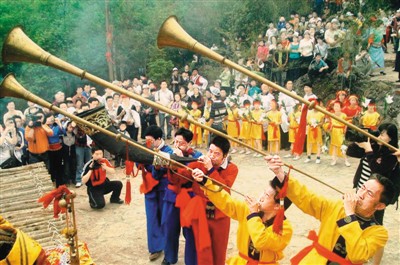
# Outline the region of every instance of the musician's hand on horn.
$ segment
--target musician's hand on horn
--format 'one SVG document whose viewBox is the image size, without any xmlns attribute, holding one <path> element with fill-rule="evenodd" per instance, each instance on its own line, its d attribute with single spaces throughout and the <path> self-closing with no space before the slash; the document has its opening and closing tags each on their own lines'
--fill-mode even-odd
<svg viewBox="0 0 400 265">
<path fill-rule="evenodd" d="M 260 202 L 254 198 L 252 197 L 247 196 L 246 195 L 245 200 L 248 205 L 250 212 L 251 213 L 256 213 L 260 211 Z"/>
<path fill-rule="evenodd" d="M 203 171 L 199 170 L 201 169 L 196 168 L 192 170 L 192 176 L 194 180 L 198 182 L 202 182 L 204 178 L 204 174 Z"/>
<path fill-rule="evenodd" d="M 269 156 L 265 156 L 264 159 L 267 163 L 268 166 L 270 170 L 274 172 L 274 173 L 278 178 L 282 183 L 284 181 L 285 175 L 284 171 L 282 167 L 284 165 L 280 157 L 276 155 L 274 156 L 267 155 Z"/>
<path fill-rule="evenodd" d="M 346 216 L 352 215 L 355 214 L 355 210 L 359 199 L 357 194 L 352 191 L 350 192 L 346 192 L 343 196 L 344 209 L 345 211 Z"/>
</svg>

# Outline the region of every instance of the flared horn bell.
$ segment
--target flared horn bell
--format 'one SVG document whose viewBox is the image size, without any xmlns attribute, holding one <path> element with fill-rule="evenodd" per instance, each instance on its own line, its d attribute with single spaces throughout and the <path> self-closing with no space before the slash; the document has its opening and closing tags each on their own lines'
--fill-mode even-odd
<svg viewBox="0 0 400 265">
<path fill-rule="evenodd" d="M 158 48 L 170 47 L 174 47 L 192 50 L 195 45 L 198 42 L 190 36 L 181 26 L 178 21 L 176 16 L 170 16 L 165 20 L 160 29 L 158 35 L 157 40 L 157 44 Z"/>
<path fill-rule="evenodd" d="M 29 38 L 24 32 L 21 27 L 14 27 L 8 34 L 3 44 L 2 53 L 2 62 L 6 64 L 6 63 L 19 62 L 25 62 L 38 63 L 46 65 L 46 63 L 51 54 L 47 52 Z"/>
</svg>

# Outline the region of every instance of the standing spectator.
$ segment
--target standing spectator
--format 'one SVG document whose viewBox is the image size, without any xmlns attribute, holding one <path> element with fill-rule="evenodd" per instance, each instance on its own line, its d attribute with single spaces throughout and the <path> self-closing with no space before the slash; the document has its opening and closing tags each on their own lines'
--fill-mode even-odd
<svg viewBox="0 0 400 265">
<path fill-rule="evenodd" d="M 318 52 L 321 56 L 321 59 L 325 61 L 327 61 L 326 60 L 328 56 L 328 46 L 324 41 L 322 36 L 318 36 L 317 38 L 317 42 L 314 47 L 314 55 L 315 57 Z"/>
<path fill-rule="evenodd" d="M 120 134 L 129 138 L 132 138 L 127 130 L 127 122 L 125 121 L 121 121 L 118 126 L 118 130 L 117 130 Z M 114 167 L 116 168 L 120 166 L 121 168 L 125 168 L 125 163 L 126 155 L 124 155 L 116 154 Z"/>
<path fill-rule="evenodd" d="M 120 195 L 121 191 L 123 185 L 121 181 L 117 180 L 112 181 L 107 178 L 107 173 L 114 174 L 115 170 L 107 159 L 103 158 L 103 150 L 96 146 L 92 147 L 92 159 L 85 164 L 83 171 L 82 178 L 82 182 L 86 184 L 90 207 L 93 209 L 101 209 L 105 207 L 105 200 L 104 195 L 112 192 L 110 203 L 122 204 L 123 200 L 120 199 Z"/>
<path fill-rule="evenodd" d="M 180 86 L 179 93 L 180 94 L 182 103 L 187 104 L 189 100 L 189 97 L 186 92 L 186 87 L 182 86 Z"/>
<path fill-rule="evenodd" d="M 400 10 L 399 8 L 396 12 L 395 16 L 394 16 L 391 24 L 392 28 L 392 31 L 396 34 L 394 38 L 393 39 L 394 46 L 394 50 L 395 54 L 398 50 L 399 48 L 399 41 L 400 37 L 398 33 L 398 32 L 400 29 Z"/>
<path fill-rule="evenodd" d="M 299 45 L 299 49 L 301 56 L 301 75 L 304 75 L 307 71 L 308 67 L 313 59 L 313 49 L 314 51 L 313 45 L 313 41 L 311 40 L 309 31 L 305 31 L 304 34 L 304 38 L 300 41 Z"/>
<path fill-rule="evenodd" d="M 48 170 L 50 169 L 49 164 L 49 160 L 47 151 L 49 150 L 48 136 L 52 136 L 53 132 L 51 128 L 47 125 L 43 123 L 44 115 L 38 113 L 29 121 L 27 126 L 25 129 L 25 138 L 28 142 L 29 158 L 29 164 L 36 163 L 41 161 L 45 163 Z"/>
<path fill-rule="evenodd" d="M 190 80 L 190 77 L 188 73 L 186 72 L 182 72 L 181 77 L 181 82 L 180 86 L 182 86 L 187 87 Z"/>
<path fill-rule="evenodd" d="M 169 108 L 174 99 L 172 91 L 168 89 L 168 85 L 166 81 L 162 80 L 160 86 L 160 90 L 156 92 L 155 97 L 155 102 Z M 163 139 L 171 139 L 172 125 L 171 127 L 170 120 L 170 115 L 160 110 L 158 114 L 159 119 L 160 127 L 163 133 Z M 167 131 L 165 131 L 165 126 L 167 127 Z"/>
<path fill-rule="evenodd" d="M 75 180 L 76 184 L 76 188 L 78 188 L 82 186 L 82 182 L 81 177 L 83 170 L 84 165 L 89 161 L 91 157 L 90 142 L 91 141 L 90 137 L 86 135 L 83 130 L 74 123 L 70 124 L 74 127 L 75 139 L 76 160 L 77 162 L 76 175 Z"/>
<path fill-rule="evenodd" d="M 228 116 L 227 109 L 225 103 L 221 101 L 220 96 L 220 90 L 217 88 L 212 88 L 211 90 L 213 103 L 211 107 L 210 114 L 210 118 L 209 123 L 211 126 L 213 128 L 220 131 L 225 131 L 224 121 L 227 119 L 227 114 Z M 212 136 L 212 134 L 209 135 Z"/>
<path fill-rule="evenodd" d="M 205 103 L 203 95 L 200 93 L 199 88 L 197 85 L 194 85 L 193 88 L 193 94 L 190 98 L 188 106 L 191 108 L 191 104 L 192 102 L 196 102 L 198 105 L 198 109 L 203 113 L 204 111 Z"/>
<path fill-rule="evenodd" d="M 346 127 L 340 122 L 335 119 L 331 118 L 330 121 L 330 136 L 331 140 L 330 145 L 330 154 L 332 155 L 332 159 L 331 166 L 337 165 L 336 164 L 338 155 L 339 156 L 343 156 L 345 161 L 345 165 L 348 167 L 352 165 L 348 161 L 346 154 L 342 152 L 341 148 L 344 142 L 344 138 Z M 334 115 L 342 119 L 346 119 L 347 116 L 341 111 L 342 105 L 340 101 L 335 101 L 333 104 L 333 111 Z"/>
<path fill-rule="evenodd" d="M 65 132 L 59 119 L 55 118 L 53 114 L 50 114 L 45 116 L 45 123 L 53 132 L 53 134 L 48 136 L 49 149 L 48 150 L 49 163 L 50 167 L 49 169 L 52 181 L 55 182 L 56 187 L 65 184 L 63 167 L 62 160 L 63 157 L 61 137 L 65 134 Z"/>
<path fill-rule="evenodd" d="M 284 17 L 282 15 L 279 19 L 279 20 L 277 24 L 277 31 L 279 32 L 282 30 L 280 29 L 284 29 L 286 25 L 286 22 Z"/>
<path fill-rule="evenodd" d="M 13 117 L 14 116 L 18 115 L 19 116 L 25 121 L 25 117 L 23 113 L 19 110 L 16 110 L 15 107 L 15 103 L 12 101 L 11 101 L 7 103 L 7 109 L 8 111 L 4 114 L 3 118 L 3 122 L 7 121 L 8 119 Z"/>
<path fill-rule="evenodd" d="M 382 36 L 380 29 L 379 31 L 379 26 L 383 23 L 381 20 L 377 20 L 371 30 L 371 32 L 368 41 L 368 45 L 367 49 L 369 52 L 370 57 L 372 62 L 373 71 L 375 70 L 380 71 L 381 76 L 382 75 L 387 75 L 384 71 L 385 64 L 384 63 L 384 52 L 382 47 L 382 43 L 383 35 Z"/>
<path fill-rule="evenodd" d="M 271 37 L 277 37 L 278 33 L 278 32 L 273 23 L 269 23 L 268 27 L 268 31 L 267 29 L 265 36 L 267 37 L 267 41 L 271 42 Z"/>
<path fill-rule="evenodd" d="M 261 89 L 257 86 L 257 82 L 255 80 L 251 80 L 250 84 L 250 88 L 248 90 L 248 94 L 249 96 L 254 98 L 259 94 L 261 93 Z"/>
<path fill-rule="evenodd" d="M 90 91 L 91 89 L 90 85 L 85 85 L 82 92 L 82 96 L 83 96 L 87 99 L 89 99 L 90 95 Z M 84 101 L 83 103 L 85 103 Z"/>
<path fill-rule="evenodd" d="M 105 108 L 114 126 L 118 124 L 117 117 L 117 112 L 118 108 L 114 107 L 114 104 L 112 96 L 107 96 L 106 101 Z"/>
<path fill-rule="evenodd" d="M 77 163 L 76 158 L 76 151 L 75 144 L 76 142 L 74 130 L 74 122 L 69 121 L 66 125 L 66 129 L 64 134 L 62 137 L 62 154 L 64 166 L 64 173 L 65 179 L 67 183 L 68 184 L 72 183 L 72 184 L 76 185 L 76 167 Z"/>
<path fill-rule="evenodd" d="M 294 108 L 298 102 L 297 100 L 290 96 L 284 93 L 280 92 L 278 98 L 278 102 L 281 107 L 282 118 L 282 122 L 280 127 L 281 133 L 281 148 L 287 150 L 291 149 L 290 148 L 289 137 L 288 133 L 289 131 L 289 120 L 288 118 L 290 113 L 293 113 L 294 109 Z M 286 84 L 286 90 L 294 94 L 294 95 L 298 95 L 297 94 L 293 89 L 293 82 L 289 80 Z"/>
<path fill-rule="evenodd" d="M 82 103 L 85 103 L 87 100 L 87 98 L 83 95 L 83 91 L 82 87 L 78 87 L 76 90 L 76 93 L 72 98 L 73 103 L 75 104 L 78 99 L 81 100 Z"/>
<path fill-rule="evenodd" d="M 396 52 L 395 67 L 394 71 L 398 72 L 398 80 L 396 81 L 397 83 L 400 82 L 400 48 L 399 46 Z M 400 38 L 400 28 L 396 33 L 397 37 Z M 400 15 L 400 12 L 399 13 Z M 400 20 L 400 17 L 399 18 Z"/>
<path fill-rule="evenodd" d="M 288 71 L 287 72 L 287 80 L 296 80 L 299 78 L 300 74 L 299 70 L 300 64 L 300 57 L 299 44 L 298 39 L 299 39 L 297 34 L 295 34 L 292 39 L 292 41 L 288 47 L 289 51 Z"/>
<path fill-rule="evenodd" d="M 121 121 L 125 121 L 127 124 L 127 130 L 131 138 L 136 141 L 138 140 L 138 133 L 140 125 L 140 116 L 135 107 L 131 102 L 129 98 L 125 94 L 124 96 L 123 94 L 121 103 L 117 111 L 117 117 L 121 115 Z"/>
<path fill-rule="evenodd" d="M 174 96 L 174 100 L 171 104 L 170 109 L 178 113 L 182 106 L 181 103 L 181 97 L 179 93 L 175 93 Z M 172 135 L 174 136 L 177 129 L 178 129 L 179 125 L 179 118 L 176 116 L 172 116 L 170 119 L 170 123 L 172 127 Z"/>
<path fill-rule="evenodd" d="M 140 110 L 141 130 L 141 131 L 140 135 L 141 139 L 145 139 L 144 135 L 147 128 L 147 127 L 152 125 L 156 125 L 156 114 L 154 110 L 151 106 L 144 104 L 142 104 L 142 106 Z M 149 100 L 154 101 L 154 96 L 150 93 L 149 86 L 143 86 L 142 94 L 141 96 Z"/>
<path fill-rule="evenodd" d="M 171 80 L 170 78 L 170 83 L 171 89 L 174 94 L 179 92 L 179 86 L 180 86 L 182 82 L 181 77 L 179 73 L 178 68 L 174 67 L 172 71 Z"/>
<path fill-rule="evenodd" d="M 229 96 L 231 93 L 231 81 L 232 75 L 230 70 L 229 67 L 225 66 L 222 73 L 219 76 L 219 77 L 221 80 L 221 88 L 225 90 Z"/>
<path fill-rule="evenodd" d="M 328 49 L 328 53 L 327 62 L 329 66 L 331 69 L 335 69 L 337 65 L 337 62 L 340 57 L 341 53 L 342 55 L 341 48 L 341 44 L 343 40 L 345 35 L 344 32 L 339 29 L 340 24 L 338 20 L 336 19 L 332 19 L 331 23 L 329 25 L 327 24 L 328 29 L 325 32 L 324 39 L 325 37 L 325 42 L 329 45 Z"/>
<path fill-rule="evenodd" d="M 14 116 L 14 121 L 18 132 L 18 142 L 16 148 L 15 146 L 16 154 L 17 152 L 20 156 L 20 161 L 22 164 L 23 165 L 27 165 L 28 163 L 28 156 L 27 145 L 28 143 L 25 138 L 25 130 L 23 126 L 22 118 L 21 117 L 17 115 L 18 116 Z M 21 138 L 20 140 L 19 138 L 20 136 Z M 17 157 L 19 156 L 17 155 L 16 155 Z"/>
<path fill-rule="evenodd" d="M 0 124 L 0 152 L 1 150 L 0 159 L 0 169 L 12 168 L 20 165 L 21 164 L 14 155 L 14 151 L 16 146 L 18 142 L 18 133 L 15 127 L 15 122 L 10 118 L 5 121 L 5 129 Z"/>
<path fill-rule="evenodd" d="M 193 83 L 199 87 L 202 93 L 206 90 L 208 85 L 208 81 L 202 76 L 198 73 L 198 69 L 196 68 L 194 68 L 192 72 L 192 74 L 190 78 Z"/>
</svg>

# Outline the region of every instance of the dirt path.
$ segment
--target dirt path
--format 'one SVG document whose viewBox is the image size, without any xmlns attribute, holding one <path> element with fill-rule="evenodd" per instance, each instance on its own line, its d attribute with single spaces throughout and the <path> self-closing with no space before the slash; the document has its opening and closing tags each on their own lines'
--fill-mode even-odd
<svg viewBox="0 0 400 265">
<path fill-rule="evenodd" d="M 78 196 L 76 206 L 78 219 L 79 239 L 87 242 L 93 258 L 98 265 L 107 264 L 130 265 L 161 264 L 161 259 L 152 263 L 148 259 L 146 235 L 146 227 L 144 207 L 144 197 L 138 191 L 141 179 L 135 179 L 132 183 L 133 194 L 131 205 L 106 205 L 105 209 L 98 211 L 93 211 L 89 207 L 85 188 L 76 189 Z M 359 161 L 351 159 L 352 167 L 345 167 L 343 161 L 339 161 L 336 166 L 330 166 L 330 161 L 328 155 L 323 155 L 321 164 L 310 163 L 306 164 L 302 160 L 296 161 L 286 159 L 285 161 L 336 187 L 343 192 L 351 189 L 353 175 Z M 246 194 L 258 196 L 266 186 L 267 181 L 273 177 L 272 173 L 266 168 L 265 164 L 261 158 L 250 158 L 243 155 L 235 154 L 232 161 L 239 166 L 239 175 L 233 187 Z M 286 257 L 280 264 L 289 264 L 289 258 L 311 242 L 306 239 L 309 229 L 318 229 L 320 223 L 315 219 L 302 213 L 295 207 L 291 207 L 287 212 L 288 219 L 292 222 L 294 229 L 294 234 L 291 242 L 284 252 Z M 395 264 L 400 258 L 400 252 L 398 246 L 400 221 L 399 212 L 391 205 L 385 213 L 385 226 L 389 229 L 390 238 L 386 247 L 382 264 Z M 295 173 L 293 174 L 310 188 L 329 198 L 336 199 L 340 198 L 340 194 L 304 176 Z M 232 220 L 228 249 L 228 256 L 236 253 L 236 233 L 237 223 Z M 178 264 L 183 264 L 183 252 L 181 248 Z M 124 177 L 121 170 L 117 170 L 116 178 Z M 234 193 L 233 197 L 240 197 Z M 180 243 L 184 243 L 183 238 Z"/>
</svg>

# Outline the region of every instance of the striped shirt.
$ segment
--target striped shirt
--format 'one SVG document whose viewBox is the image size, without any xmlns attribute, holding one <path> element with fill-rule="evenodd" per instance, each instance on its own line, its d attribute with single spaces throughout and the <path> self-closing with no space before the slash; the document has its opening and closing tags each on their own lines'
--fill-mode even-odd
<svg viewBox="0 0 400 265">
<path fill-rule="evenodd" d="M 368 162 L 366 158 L 367 157 L 363 157 L 361 161 L 362 165 L 361 176 L 358 182 L 357 186 L 357 190 L 362 187 L 363 184 L 367 181 L 368 181 L 372 173 Z"/>
</svg>

